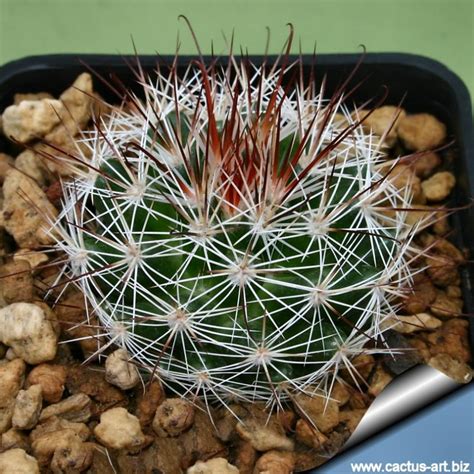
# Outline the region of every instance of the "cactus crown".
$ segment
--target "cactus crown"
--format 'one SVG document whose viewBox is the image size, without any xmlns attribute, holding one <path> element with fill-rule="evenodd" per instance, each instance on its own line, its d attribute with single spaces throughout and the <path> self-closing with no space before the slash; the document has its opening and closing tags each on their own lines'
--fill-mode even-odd
<svg viewBox="0 0 474 474">
<path fill-rule="evenodd" d="M 64 209 L 58 223 L 62 236 L 57 245 L 69 255 L 67 270 L 70 280 L 78 283 L 86 296 L 93 314 L 98 317 L 110 342 L 124 346 L 137 364 L 160 376 L 170 389 L 183 395 L 201 392 L 206 400 L 263 400 L 274 404 L 312 386 L 329 384 L 355 355 L 369 351 L 384 351 L 382 322 L 396 311 L 396 299 L 412 278 L 408 266 L 411 230 L 406 221 L 411 189 L 398 190 L 387 177 L 379 140 L 364 131 L 344 105 L 344 86 L 329 99 L 324 99 L 324 85 L 316 92 L 313 77 L 304 79 L 300 60 L 285 66 L 286 56 L 271 67 L 265 64 L 260 67 L 231 56 L 226 67 L 195 60 L 179 75 L 175 65 L 150 77 L 136 70 L 144 94 L 140 98 L 127 90 L 124 103 L 96 121 L 95 129 L 84 134 L 83 143 L 93 157 L 75 180 L 64 183 Z M 376 340 L 381 343 L 367 350 L 367 343 Z"/>
</svg>

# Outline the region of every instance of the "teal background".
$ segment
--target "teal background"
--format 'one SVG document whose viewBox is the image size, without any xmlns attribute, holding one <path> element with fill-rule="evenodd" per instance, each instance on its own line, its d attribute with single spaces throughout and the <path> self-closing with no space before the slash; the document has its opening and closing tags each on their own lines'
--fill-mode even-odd
<svg viewBox="0 0 474 474">
<path fill-rule="evenodd" d="M 262 54 L 265 43 L 267 25 L 271 30 L 271 52 L 278 53 L 288 33 L 286 23 L 293 22 L 296 34 L 296 53 L 300 39 L 302 52 L 312 52 L 316 40 L 318 52 L 358 52 L 363 43 L 369 52 L 406 52 L 420 54 L 439 60 L 460 76 L 474 97 L 474 1 L 469 0 L 0 0 L 0 64 L 28 55 L 54 53 L 132 53 L 131 35 L 140 53 L 174 53 L 178 31 L 184 54 L 196 51 L 184 22 L 177 20 L 178 14 L 186 14 L 192 23 L 204 52 L 210 52 L 212 40 L 216 53 L 224 53 L 226 49 L 222 31 L 229 37 L 235 28 L 235 44 L 248 48 L 249 53 Z M 474 439 L 474 384 L 453 396 L 344 455 L 339 457 L 317 472 L 332 473 L 351 473 L 350 461 L 423 461 L 462 460 L 473 463 Z"/>
<path fill-rule="evenodd" d="M 429 56 L 444 63 L 461 77 L 474 96 L 474 76 L 472 54 L 474 39 L 473 0 L 0 0 L 0 64 L 26 55 L 63 52 L 84 53 L 128 53 L 132 51 L 131 34 L 140 53 L 171 53 L 175 51 L 178 30 L 184 53 L 196 52 L 184 22 L 177 20 L 178 14 L 185 14 L 193 24 L 203 50 L 209 52 L 213 40 L 216 52 L 226 52 L 222 32 L 229 36 L 234 28 L 236 44 L 248 47 L 249 53 L 262 53 L 266 37 L 265 25 L 271 28 L 271 52 L 278 52 L 288 32 L 285 23 L 294 23 L 297 39 L 300 38 L 303 52 L 312 52 L 315 40 L 319 52 L 358 52 L 360 44 L 364 44 L 369 52 L 392 51 L 410 52 Z"/>
</svg>

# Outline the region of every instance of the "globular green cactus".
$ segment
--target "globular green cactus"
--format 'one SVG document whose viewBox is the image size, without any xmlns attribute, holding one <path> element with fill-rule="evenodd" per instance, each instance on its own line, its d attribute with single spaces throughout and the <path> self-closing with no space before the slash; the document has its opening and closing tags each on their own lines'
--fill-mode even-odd
<svg viewBox="0 0 474 474">
<path fill-rule="evenodd" d="M 57 245 L 70 256 L 67 269 L 70 280 L 79 284 L 110 342 L 126 348 L 132 360 L 145 370 L 158 374 L 169 388 L 183 395 L 200 393 L 208 400 L 263 400 L 273 404 L 311 386 L 328 384 L 358 353 L 384 351 L 383 322 L 397 310 L 397 299 L 412 280 L 408 264 L 412 228 L 405 222 L 410 200 L 410 187 L 399 190 L 388 178 L 380 139 L 366 133 L 344 105 L 343 87 L 328 99 L 324 99 L 324 86 L 316 93 L 313 80 L 297 74 L 300 63 L 259 67 L 232 57 L 224 67 L 197 60 L 178 74 L 176 66 L 148 77 L 138 69 L 143 95 L 139 97 L 128 91 L 123 105 L 113 107 L 108 115 L 96 118 L 96 128 L 84 136 L 82 146 L 88 146 L 91 157 L 77 179 L 64 183 L 64 209 L 59 221 L 62 236 Z"/>
</svg>

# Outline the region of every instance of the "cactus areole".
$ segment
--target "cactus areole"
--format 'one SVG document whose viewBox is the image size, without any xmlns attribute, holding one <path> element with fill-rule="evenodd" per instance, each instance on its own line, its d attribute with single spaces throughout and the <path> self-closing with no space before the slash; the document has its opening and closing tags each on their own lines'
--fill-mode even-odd
<svg viewBox="0 0 474 474">
<path fill-rule="evenodd" d="M 59 248 L 68 255 L 67 276 L 82 288 L 93 316 L 97 317 L 110 344 L 123 346 L 137 365 L 159 376 L 170 389 L 184 396 L 201 393 L 205 400 L 225 403 L 231 400 L 278 402 L 312 386 L 330 385 L 342 368 L 355 372 L 349 361 L 360 353 L 386 351 L 383 334 L 384 321 L 395 314 L 399 297 L 411 282 L 409 263 L 413 230 L 406 222 L 411 196 L 409 186 L 399 190 L 388 177 L 391 167 L 386 165 L 381 139 L 364 131 L 347 100 L 349 77 L 331 97 L 325 97 L 324 83 L 317 91 L 313 74 L 302 74 L 301 60 L 282 55 L 274 63 L 258 65 L 231 56 L 224 66 L 197 58 L 178 74 L 176 63 L 147 76 L 138 65 L 134 70 L 141 87 L 140 95 L 124 88 L 121 104 L 95 119 L 95 130 L 84 132 L 81 145 L 88 155 L 74 180 L 64 182 L 63 212 L 55 226 L 60 229 Z"/>
</svg>

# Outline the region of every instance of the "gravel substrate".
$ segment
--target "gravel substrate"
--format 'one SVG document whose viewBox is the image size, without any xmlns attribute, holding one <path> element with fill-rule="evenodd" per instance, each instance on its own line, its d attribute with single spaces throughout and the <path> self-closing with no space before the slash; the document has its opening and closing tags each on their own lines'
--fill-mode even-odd
<svg viewBox="0 0 474 474">
<path fill-rule="evenodd" d="M 158 379 L 146 380 L 124 350 L 109 344 L 96 319 L 87 320 L 83 294 L 69 285 L 66 292 L 57 277 L 63 257 L 47 249 L 54 241 L 42 224 L 57 215 L 62 190 L 57 177 L 68 178 L 72 169 L 68 153 L 75 149 L 74 137 L 90 125 L 92 113 L 105 110 L 93 88 L 91 75 L 84 73 L 57 99 L 48 94 L 16 94 L 13 104 L 2 112 L 0 130 L 11 141 L 7 154 L 0 153 L 1 212 L 0 223 L 0 473 L 170 473 L 290 473 L 320 465 L 335 455 L 356 427 L 371 402 L 395 376 L 417 363 L 427 363 L 463 384 L 472 379 L 467 318 L 463 316 L 460 270 L 468 256 L 449 241 L 452 233 L 445 204 L 457 182 L 448 165 L 457 158 L 452 151 L 428 152 L 413 161 L 403 161 L 397 165 L 396 180 L 398 187 L 412 181 L 415 197 L 412 219 L 430 218 L 416 237 L 416 243 L 425 250 L 413 265 L 427 268 L 416 275 L 413 291 L 403 302 L 402 313 L 391 321 L 391 345 L 406 349 L 399 357 L 363 355 L 353 361 L 358 373 L 355 381 L 348 372 L 342 374 L 332 388 L 330 397 L 300 395 L 283 410 L 269 415 L 259 404 L 231 404 L 235 417 L 223 407 L 206 408 L 199 399 L 185 400 L 165 392 Z M 446 141 L 446 126 L 430 114 L 408 114 L 404 110 L 385 140 L 391 156 L 436 148 Z M 364 125 L 381 135 L 392 119 L 395 108 L 387 105 L 376 110 Z M 46 142 L 62 150 L 62 159 L 52 159 Z"/>
</svg>

